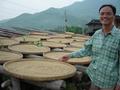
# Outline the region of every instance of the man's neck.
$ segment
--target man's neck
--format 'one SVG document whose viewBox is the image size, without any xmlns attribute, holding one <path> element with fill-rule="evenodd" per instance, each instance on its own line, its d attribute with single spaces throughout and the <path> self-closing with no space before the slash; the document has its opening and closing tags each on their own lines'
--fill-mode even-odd
<svg viewBox="0 0 120 90">
<path fill-rule="evenodd" d="M 114 25 L 103 25 L 102 28 L 104 33 L 108 33 L 112 30 L 113 26 Z"/>
</svg>

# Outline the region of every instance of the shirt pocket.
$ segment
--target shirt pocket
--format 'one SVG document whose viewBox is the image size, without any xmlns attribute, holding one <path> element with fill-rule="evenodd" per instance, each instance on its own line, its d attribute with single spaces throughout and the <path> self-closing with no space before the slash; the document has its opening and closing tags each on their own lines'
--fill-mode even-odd
<svg viewBox="0 0 120 90">
<path fill-rule="evenodd" d="M 106 44 L 105 45 L 110 53 L 117 53 L 118 49 L 119 50 L 118 46 L 119 48 L 119 41 L 117 40 L 113 40 L 106 42 Z"/>
<path fill-rule="evenodd" d="M 98 53 L 101 49 L 102 45 L 102 41 L 98 39 L 97 39 L 93 41 L 92 49 L 93 53 Z"/>
</svg>

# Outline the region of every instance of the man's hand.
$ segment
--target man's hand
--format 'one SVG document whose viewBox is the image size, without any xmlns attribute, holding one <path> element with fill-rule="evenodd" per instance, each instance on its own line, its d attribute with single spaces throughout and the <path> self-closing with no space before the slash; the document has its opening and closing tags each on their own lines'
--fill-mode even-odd
<svg viewBox="0 0 120 90">
<path fill-rule="evenodd" d="M 115 90 L 120 90 L 120 85 L 116 85 Z"/>
<path fill-rule="evenodd" d="M 59 60 L 64 62 L 68 60 L 70 58 L 69 55 L 64 55 L 64 56 L 59 59 Z"/>
</svg>

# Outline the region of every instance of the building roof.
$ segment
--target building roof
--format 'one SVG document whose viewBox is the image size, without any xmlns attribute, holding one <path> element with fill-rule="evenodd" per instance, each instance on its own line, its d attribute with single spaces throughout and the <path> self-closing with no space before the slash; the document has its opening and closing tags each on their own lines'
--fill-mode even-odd
<svg viewBox="0 0 120 90">
<path fill-rule="evenodd" d="M 92 20 L 88 23 L 85 25 L 91 25 L 96 24 L 101 25 L 100 21 L 98 19 L 94 19 Z"/>
</svg>

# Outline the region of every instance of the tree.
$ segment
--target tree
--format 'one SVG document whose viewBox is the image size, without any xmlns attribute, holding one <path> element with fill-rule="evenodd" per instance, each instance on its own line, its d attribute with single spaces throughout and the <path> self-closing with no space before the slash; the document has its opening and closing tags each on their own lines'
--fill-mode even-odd
<svg viewBox="0 0 120 90">
<path fill-rule="evenodd" d="M 68 29 L 65 31 L 70 32 L 81 34 L 83 33 L 82 28 L 77 26 L 71 26 L 66 28 Z"/>
</svg>

